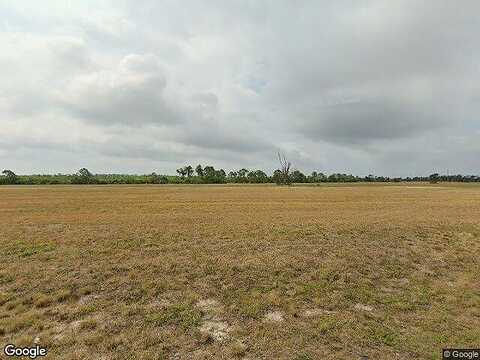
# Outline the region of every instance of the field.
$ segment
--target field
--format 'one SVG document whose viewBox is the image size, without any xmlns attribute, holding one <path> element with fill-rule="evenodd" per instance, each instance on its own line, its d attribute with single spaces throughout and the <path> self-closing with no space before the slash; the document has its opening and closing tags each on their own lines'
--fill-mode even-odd
<svg viewBox="0 0 480 360">
<path fill-rule="evenodd" d="M 30 345 L 35 342 L 48 349 L 50 359 L 375 359 L 439 359 L 442 347 L 480 347 L 480 185 L 443 184 L 303 186 L 283 187 L 255 185 L 247 186 L 84 186 L 0 187 L 0 344 Z"/>
</svg>

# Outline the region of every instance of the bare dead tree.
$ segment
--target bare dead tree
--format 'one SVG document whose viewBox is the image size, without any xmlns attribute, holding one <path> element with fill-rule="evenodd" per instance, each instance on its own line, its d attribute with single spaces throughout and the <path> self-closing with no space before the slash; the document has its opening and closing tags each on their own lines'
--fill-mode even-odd
<svg viewBox="0 0 480 360">
<path fill-rule="evenodd" d="M 285 155 L 279 153 L 278 151 L 278 158 L 280 163 L 281 179 L 283 184 L 290 184 L 290 171 L 291 163 L 287 161 Z"/>
</svg>

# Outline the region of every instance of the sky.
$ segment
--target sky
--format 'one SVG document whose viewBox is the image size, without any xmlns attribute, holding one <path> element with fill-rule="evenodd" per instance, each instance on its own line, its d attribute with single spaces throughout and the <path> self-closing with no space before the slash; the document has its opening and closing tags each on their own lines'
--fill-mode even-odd
<svg viewBox="0 0 480 360">
<path fill-rule="evenodd" d="M 152 0 L 73 1 L 1 0 L 0 8 L 0 166 L 20 174 L 47 173 L 72 173 L 85 166 L 94 173 L 152 173 L 173 174 L 179 166 L 201 164 L 229 170 L 243 168 L 271 171 L 278 167 L 277 151 L 285 154 L 295 168 L 308 173 L 312 171 L 395 176 L 427 175 L 435 172 L 480 174 L 480 42 L 479 1 L 413 1 L 357 0 L 353 1 L 215 0 L 202 1 Z"/>
</svg>

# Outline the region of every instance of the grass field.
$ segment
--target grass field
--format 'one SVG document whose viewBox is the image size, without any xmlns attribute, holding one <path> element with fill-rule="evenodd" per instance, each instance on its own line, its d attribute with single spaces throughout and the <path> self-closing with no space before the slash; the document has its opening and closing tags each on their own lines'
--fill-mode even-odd
<svg viewBox="0 0 480 360">
<path fill-rule="evenodd" d="M 30 345 L 34 342 L 47 347 L 51 359 L 368 359 L 439 359 L 442 346 L 480 347 L 480 186 L 453 184 L 413 184 L 409 185 L 277 186 L 100 186 L 0 187 L 0 344 Z"/>
</svg>

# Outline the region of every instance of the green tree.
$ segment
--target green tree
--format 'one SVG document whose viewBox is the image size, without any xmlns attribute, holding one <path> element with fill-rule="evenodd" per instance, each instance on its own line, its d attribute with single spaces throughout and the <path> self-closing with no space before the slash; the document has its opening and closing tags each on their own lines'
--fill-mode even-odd
<svg viewBox="0 0 480 360">
<path fill-rule="evenodd" d="M 297 170 L 296 170 L 292 172 L 290 176 L 292 182 L 295 183 L 303 183 L 307 182 L 307 178 L 301 171 Z"/>
<path fill-rule="evenodd" d="M 13 171 L 6 169 L 2 171 L 2 173 L 5 177 L 4 183 L 7 184 L 15 184 L 18 182 L 18 178 L 16 174 Z"/>
<path fill-rule="evenodd" d="M 236 182 L 243 183 L 249 182 L 248 181 L 247 175 L 249 172 L 249 170 L 243 168 L 237 171 L 237 175 Z"/>
<path fill-rule="evenodd" d="M 281 170 L 277 169 L 273 172 L 272 180 L 278 185 L 284 184 L 283 183 L 283 175 Z"/>
<path fill-rule="evenodd" d="M 80 184 L 92 184 L 96 182 L 94 176 L 88 169 L 84 168 L 82 168 L 75 174 L 73 179 L 73 183 Z"/>
<path fill-rule="evenodd" d="M 197 175 L 197 176 L 202 177 L 204 176 L 204 172 L 202 166 L 199 164 L 198 164 L 195 169 L 195 171 Z"/>
<path fill-rule="evenodd" d="M 205 166 L 203 170 L 204 173 L 204 177 L 209 178 L 211 178 L 215 176 L 215 170 L 213 166 Z"/>
<path fill-rule="evenodd" d="M 228 178 L 232 180 L 234 182 L 236 182 L 238 175 L 239 174 L 235 171 L 230 171 L 228 175 Z"/>
<path fill-rule="evenodd" d="M 315 171 L 314 170 L 308 178 L 308 181 L 314 183 L 322 182 L 326 181 L 326 177 L 323 173 L 319 173 Z"/>
<path fill-rule="evenodd" d="M 244 168 L 240 169 L 238 172 L 238 176 L 241 177 L 245 177 L 249 172 L 250 171 Z"/>
<path fill-rule="evenodd" d="M 185 173 L 187 177 L 191 177 L 193 175 L 194 171 L 193 167 L 189 165 L 187 166 L 185 166 L 184 169 Z"/>
<path fill-rule="evenodd" d="M 79 176 L 90 177 L 94 175 L 88 170 L 89 169 L 84 168 L 80 169 L 77 173 Z"/>
<path fill-rule="evenodd" d="M 221 169 L 215 172 L 216 179 L 216 182 L 220 183 L 224 183 L 226 178 L 226 173 L 224 169 Z"/>
<path fill-rule="evenodd" d="M 186 173 L 186 171 L 184 167 L 180 168 L 175 171 L 183 178 L 185 177 Z"/>
<path fill-rule="evenodd" d="M 261 170 L 256 170 L 248 173 L 247 177 L 250 183 L 264 183 L 268 182 L 268 177 L 266 173 Z"/>
<path fill-rule="evenodd" d="M 204 173 L 204 177 L 203 178 L 205 183 L 225 183 L 226 178 L 226 174 L 224 170 L 223 169 L 217 170 L 212 166 L 205 166 L 204 170 L 203 168 Z"/>
<path fill-rule="evenodd" d="M 439 175 L 438 173 L 434 173 L 429 176 L 429 182 L 433 184 L 438 183 L 439 179 Z"/>
<path fill-rule="evenodd" d="M 165 176 L 159 175 L 154 172 L 149 176 L 149 182 L 153 184 L 167 184 L 168 182 L 168 178 Z"/>
</svg>

